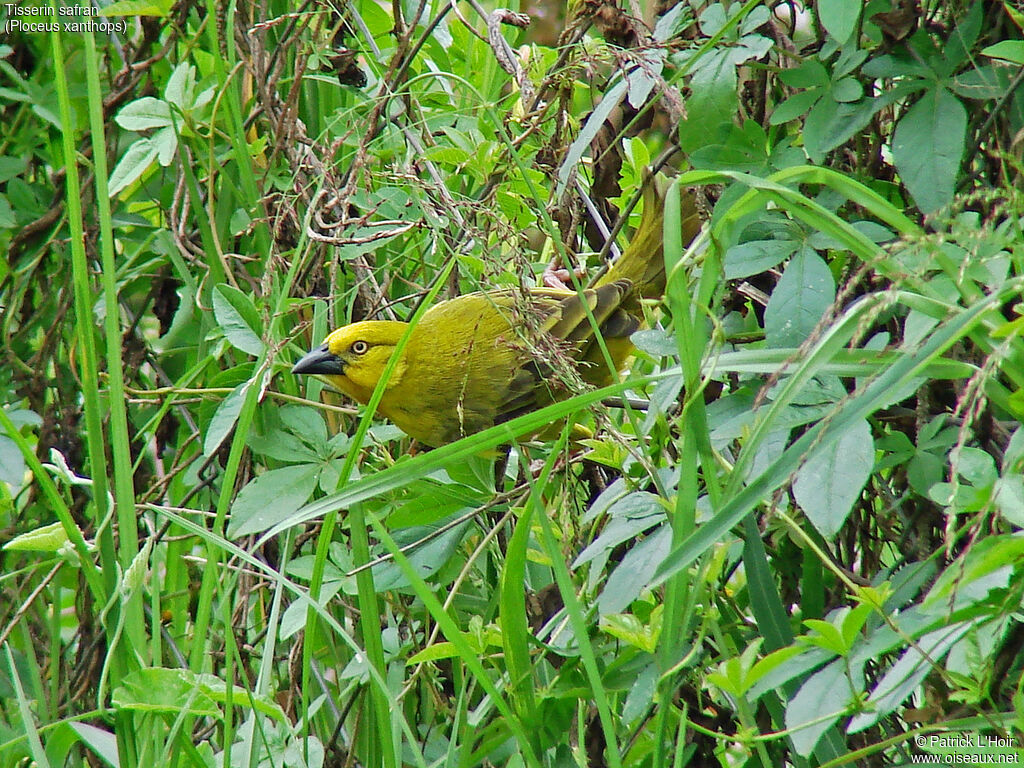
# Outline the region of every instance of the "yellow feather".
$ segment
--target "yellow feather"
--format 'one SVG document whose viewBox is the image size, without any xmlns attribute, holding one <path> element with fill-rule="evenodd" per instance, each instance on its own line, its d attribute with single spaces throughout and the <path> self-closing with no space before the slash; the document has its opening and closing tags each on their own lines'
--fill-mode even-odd
<svg viewBox="0 0 1024 768">
<path fill-rule="evenodd" d="M 586 311 L 589 307 L 616 369 L 622 368 L 633 349 L 628 337 L 641 325 L 640 298 L 660 298 L 664 290 L 663 227 L 664 187 L 652 180 L 645 191 L 645 205 L 641 223 L 628 248 L 594 286 L 580 293 L 552 288 L 531 288 L 526 296 L 506 289 L 476 293 L 441 302 L 427 311 L 415 327 L 387 384 L 377 410 L 410 436 L 430 446 L 437 446 L 508 420 L 572 394 L 573 378 L 590 386 L 605 386 L 615 375 L 607 365 Z M 367 403 L 407 324 L 393 321 L 361 321 L 336 330 L 294 366 L 293 373 L 322 373 L 340 391 L 360 403 Z M 683 243 L 694 237 L 701 226 L 689 193 L 683 195 Z"/>
</svg>

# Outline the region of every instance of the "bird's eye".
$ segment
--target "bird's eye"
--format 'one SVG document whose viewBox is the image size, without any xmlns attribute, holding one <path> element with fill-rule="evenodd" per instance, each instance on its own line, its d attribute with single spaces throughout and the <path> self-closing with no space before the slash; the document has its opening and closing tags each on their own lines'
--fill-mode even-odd
<svg viewBox="0 0 1024 768">
<path fill-rule="evenodd" d="M 356 340 L 351 346 L 351 351 L 356 354 L 360 355 L 365 354 L 368 350 L 369 346 L 367 342 L 360 340 Z"/>
</svg>

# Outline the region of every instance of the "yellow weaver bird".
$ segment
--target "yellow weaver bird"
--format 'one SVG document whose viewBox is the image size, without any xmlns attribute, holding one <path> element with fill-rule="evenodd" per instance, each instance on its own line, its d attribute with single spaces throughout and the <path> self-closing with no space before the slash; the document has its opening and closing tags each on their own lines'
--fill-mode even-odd
<svg viewBox="0 0 1024 768">
<path fill-rule="evenodd" d="M 644 208 L 635 237 L 608 271 L 584 291 L 539 287 L 523 291 L 495 290 L 468 294 L 438 303 L 426 312 L 414 328 L 392 372 L 377 410 L 415 440 L 435 447 L 504 422 L 573 394 L 560 375 L 569 366 L 587 384 L 600 388 L 614 379 L 583 303 L 589 308 L 616 371 L 621 370 L 633 349 L 629 336 L 640 327 L 642 319 L 641 298 L 661 299 L 665 285 L 663 246 L 664 193 L 653 178 L 644 189 Z M 294 364 L 293 374 L 322 374 L 340 391 L 363 405 L 368 402 L 395 348 L 409 327 L 406 322 L 369 320 L 354 323 L 332 331 L 323 343 Z M 681 194 L 682 243 L 689 243 L 699 231 L 700 221 L 689 192 Z"/>
</svg>

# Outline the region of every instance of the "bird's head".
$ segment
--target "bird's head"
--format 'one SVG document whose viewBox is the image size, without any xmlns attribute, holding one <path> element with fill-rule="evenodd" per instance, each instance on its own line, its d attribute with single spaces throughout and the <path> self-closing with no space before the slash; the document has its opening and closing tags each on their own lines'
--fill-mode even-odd
<svg viewBox="0 0 1024 768">
<path fill-rule="evenodd" d="M 292 368 L 292 374 L 325 374 L 342 391 L 363 403 L 367 402 L 382 374 L 396 346 L 408 327 L 407 323 L 391 321 L 362 321 L 340 328 L 330 333 L 322 344 L 302 357 Z M 406 368 L 406 360 L 398 361 L 389 379 L 388 388 L 394 386 L 401 380 Z"/>
</svg>

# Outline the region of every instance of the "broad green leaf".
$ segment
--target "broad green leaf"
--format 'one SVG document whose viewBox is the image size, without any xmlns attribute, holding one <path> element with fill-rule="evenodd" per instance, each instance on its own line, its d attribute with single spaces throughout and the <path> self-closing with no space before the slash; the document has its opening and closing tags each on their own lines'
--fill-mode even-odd
<svg viewBox="0 0 1024 768">
<path fill-rule="evenodd" d="M 1001 477 L 996 487 L 995 502 L 998 510 L 1003 518 L 1013 525 L 1019 528 L 1024 528 L 1024 477 L 1014 474 Z"/>
<path fill-rule="evenodd" d="M 772 240 L 752 240 L 730 247 L 726 252 L 724 263 L 724 271 L 726 279 L 737 279 L 758 274 L 776 266 L 790 256 L 800 244 L 796 240 L 774 239 Z"/>
<path fill-rule="evenodd" d="M 821 88 L 816 87 L 811 89 L 798 92 L 785 100 L 774 109 L 769 121 L 771 125 L 779 125 L 799 117 L 812 108 L 825 91 Z"/>
<path fill-rule="evenodd" d="M 648 585 L 658 566 L 668 553 L 671 545 L 672 532 L 670 526 L 663 525 L 629 551 L 611 574 L 598 600 L 598 611 L 603 616 L 622 612 L 635 600 Z"/>
<path fill-rule="evenodd" d="M 5 156 L 0 154 L 0 183 L 6 182 L 13 178 L 21 175 L 26 170 L 27 164 L 24 158 Z"/>
<path fill-rule="evenodd" d="M 266 471 L 249 482 L 238 494 L 231 508 L 231 515 L 228 531 L 228 536 L 235 536 L 237 530 L 259 526 L 264 519 L 275 519 L 292 514 L 304 504 L 313 493 L 320 467 L 313 464 L 300 464 Z"/>
<path fill-rule="evenodd" d="M 318 454 L 296 436 L 290 432 L 275 428 L 266 435 L 251 431 L 247 438 L 247 442 L 254 453 L 284 462 L 295 463 L 314 463 L 320 458 Z"/>
<path fill-rule="evenodd" d="M 822 63 L 816 58 L 808 58 L 801 66 L 791 69 L 786 69 L 778 74 L 783 83 L 793 88 L 827 87 L 830 82 L 830 76 L 828 71 Z"/>
<path fill-rule="evenodd" d="M 626 73 L 628 103 L 635 109 L 639 109 L 644 106 L 650 94 L 661 77 L 666 55 L 666 50 L 658 48 L 653 48 L 639 54 L 640 62 Z"/>
<path fill-rule="evenodd" d="M 932 213 L 952 202 L 956 180 L 965 147 L 967 115 L 963 104 L 947 88 L 937 87 L 926 92 L 900 120 L 895 129 L 892 142 L 893 158 L 902 180 L 923 213 Z"/>
<path fill-rule="evenodd" d="M 250 379 L 236 386 L 217 406 L 208 426 L 203 445 L 205 456 L 210 456 L 217 450 L 233 429 L 241 411 L 248 389 L 254 382 Z"/>
<path fill-rule="evenodd" d="M 648 653 L 653 653 L 656 648 L 661 629 L 660 620 L 649 625 L 642 622 L 635 616 L 631 614 L 613 614 L 602 616 L 599 623 L 599 628 L 606 633 L 619 640 Z"/>
<path fill-rule="evenodd" d="M 881 97 L 865 99 L 848 103 L 839 101 L 830 93 L 819 100 L 808 114 L 803 128 L 805 147 L 812 160 L 817 163 L 821 162 L 829 151 L 836 148 L 866 126 L 876 112 L 886 105 L 888 100 Z"/>
<path fill-rule="evenodd" d="M 459 653 L 454 643 L 441 641 L 443 642 L 437 642 L 410 657 L 406 661 L 406 665 L 410 666 L 426 662 L 429 662 L 458 657 Z"/>
<path fill-rule="evenodd" d="M 870 427 L 866 421 L 861 420 L 851 425 L 829 448 L 814 451 L 798 472 L 793 487 L 794 496 L 810 521 L 825 539 L 830 539 L 838 533 L 870 477 L 874 464 L 874 446 Z"/>
<path fill-rule="evenodd" d="M 790 261 L 774 290 L 765 311 L 764 325 L 767 344 L 772 347 L 798 347 L 806 341 L 835 300 L 835 284 L 833 276 L 824 261 L 811 249 L 805 247 L 800 249 Z"/>
<path fill-rule="evenodd" d="M 249 296 L 233 286 L 220 284 L 214 287 L 212 298 L 214 312 L 217 322 L 225 336 L 236 348 L 253 356 L 260 356 L 266 347 L 261 339 L 259 315 Z"/>
<path fill-rule="evenodd" d="M 144 97 L 126 104 L 114 119 L 119 125 L 127 130 L 138 131 L 172 126 L 172 120 L 169 106 L 167 102 L 153 97 Z"/>
<path fill-rule="evenodd" d="M 656 686 L 660 673 L 657 664 L 651 663 L 633 679 L 621 712 L 622 719 L 625 724 L 631 723 L 646 712 L 653 702 Z"/>
<path fill-rule="evenodd" d="M 183 111 L 187 111 L 191 108 L 194 98 L 194 90 L 196 81 L 195 74 L 195 68 L 191 63 L 183 62 L 175 67 L 165 87 L 164 96 L 167 102 L 176 106 Z"/>
<path fill-rule="evenodd" d="M 845 659 L 837 659 L 807 679 L 786 707 L 785 718 L 786 728 L 792 731 L 790 738 L 797 753 L 805 757 L 811 755 L 822 735 L 844 715 L 849 705 L 863 689 L 863 663 L 854 664 L 849 668 Z M 851 683 L 858 686 L 857 690 L 851 689 Z"/>
<path fill-rule="evenodd" d="M 484 503 L 485 499 L 481 494 L 460 484 L 441 484 L 431 478 L 425 478 L 409 486 L 409 499 L 396 508 L 387 518 L 389 527 L 400 528 L 429 525 L 441 519 Z"/>
<path fill-rule="evenodd" d="M 61 549 L 68 541 L 68 536 L 62 524 L 58 522 L 43 526 L 19 535 L 4 544 L 3 549 L 14 551 L 36 551 L 54 553 Z"/>
<path fill-rule="evenodd" d="M 726 51 L 718 49 L 713 51 L 701 60 L 699 67 L 695 68 L 691 82 L 691 95 L 687 103 L 690 118 L 682 123 L 679 130 L 680 145 L 689 153 L 713 143 L 725 143 L 734 126 L 736 89 L 736 63 Z"/>
<path fill-rule="evenodd" d="M 863 86 L 856 78 L 850 77 L 844 77 L 835 82 L 832 89 L 832 96 L 837 102 L 846 103 L 856 102 L 863 96 L 864 92 Z"/>
<path fill-rule="evenodd" d="M 23 456 L 14 441 L 0 434 L 0 482 L 5 482 L 17 488 L 25 481 L 25 465 Z"/>
<path fill-rule="evenodd" d="M 961 622 L 950 626 L 943 627 L 921 637 L 913 646 L 906 648 L 897 662 L 890 667 L 872 691 L 867 700 L 868 710 L 855 716 L 848 725 L 847 732 L 851 734 L 858 733 L 872 726 L 895 710 L 917 690 L 927 675 L 933 671 L 933 664 L 940 661 L 948 651 L 970 628 L 970 622 Z"/>
<path fill-rule="evenodd" d="M 323 417 L 318 411 L 304 406 L 288 405 L 280 409 L 279 414 L 283 425 L 297 438 L 314 448 L 319 449 L 325 446 L 329 439 L 327 426 Z"/>
<path fill-rule="evenodd" d="M 993 535 L 975 542 L 954 564 L 941 572 L 921 604 L 923 609 L 944 614 L 986 598 L 993 590 L 1006 588 L 1015 569 L 1024 559 L 1024 535 L 1019 533 L 1010 535 Z"/>
<path fill-rule="evenodd" d="M 942 50 L 943 58 L 943 66 L 938 68 L 938 73 L 942 79 L 947 78 L 970 58 L 971 54 L 982 28 L 984 17 L 984 11 L 981 2 L 972 2 L 968 10 L 950 36 Z"/>
<path fill-rule="evenodd" d="M 660 507 L 657 512 L 645 516 L 621 518 L 614 518 L 607 523 L 599 536 L 583 550 L 573 563 L 574 568 L 581 566 L 601 555 L 610 553 L 612 549 L 665 521 L 665 513 Z"/>
<path fill-rule="evenodd" d="M 115 766 L 119 765 L 116 735 L 112 732 L 87 723 L 68 721 L 64 721 L 77 735 L 83 744 L 87 746 L 99 757 L 105 761 L 108 765 Z"/>
<path fill-rule="evenodd" d="M 958 475 L 976 487 L 986 487 L 992 485 L 998 477 L 998 473 L 994 457 L 986 451 L 968 445 L 954 452 L 950 457 L 952 464 Z"/>
<path fill-rule="evenodd" d="M 992 58 L 996 58 L 1012 62 L 1013 63 L 1024 66 L 1024 41 L 1018 40 L 1004 40 L 983 48 L 981 53 Z"/>
<path fill-rule="evenodd" d="M 158 150 L 150 138 L 142 138 L 132 144 L 125 153 L 112 172 L 108 184 L 109 196 L 114 197 L 120 192 L 138 180 L 152 164 L 158 155 Z"/>
<path fill-rule="evenodd" d="M 817 4 L 818 13 L 822 24 L 831 36 L 840 44 L 846 43 L 851 37 L 856 28 L 861 11 L 861 2 L 857 0 L 819 0 Z"/>
<path fill-rule="evenodd" d="M 679 2 L 668 11 L 658 18 L 652 35 L 657 42 L 666 42 L 680 32 L 691 19 L 690 9 L 684 4 Z"/>
<path fill-rule="evenodd" d="M 168 167 L 173 159 L 178 147 L 178 137 L 173 127 L 166 127 L 158 130 L 151 137 L 152 146 L 157 155 L 157 159 L 161 166 Z"/>
<path fill-rule="evenodd" d="M 111 698 L 114 708 L 144 712 L 176 714 L 181 713 L 221 718 L 223 714 L 221 707 L 227 700 L 227 686 L 223 680 L 208 674 L 197 674 L 185 669 L 152 667 L 130 672 L 113 692 Z M 233 706 L 247 706 L 284 723 L 286 718 L 281 708 L 270 700 L 259 696 L 253 696 L 241 686 L 233 686 L 231 694 Z"/>
<path fill-rule="evenodd" d="M 471 524 L 472 520 L 467 520 L 443 531 L 446 521 L 394 531 L 392 535 L 399 547 L 417 545 L 406 554 L 409 562 L 420 578 L 427 579 L 438 571 L 446 564 L 458 547 Z M 409 587 L 409 580 L 396 562 L 389 561 L 373 567 L 374 585 L 378 592 Z"/>
</svg>

